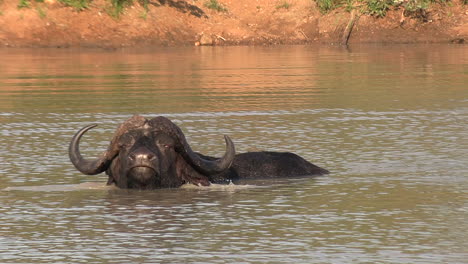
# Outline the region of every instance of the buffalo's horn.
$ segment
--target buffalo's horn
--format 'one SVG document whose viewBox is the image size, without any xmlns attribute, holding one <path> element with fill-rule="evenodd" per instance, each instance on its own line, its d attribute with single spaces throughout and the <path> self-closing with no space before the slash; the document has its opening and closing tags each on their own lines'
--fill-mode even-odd
<svg viewBox="0 0 468 264">
<path fill-rule="evenodd" d="M 178 140 L 179 150 L 183 157 L 199 171 L 205 174 L 212 175 L 223 171 L 229 168 L 234 160 L 235 154 L 235 148 L 233 143 L 229 137 L 225 135 L 226 146 L 226 150 L 224 155 L 220 159 L 216 159 L 210 160 L 202 158 L 199 154 L 194 153 L 187 141 L 181 129 L 171 121 L 164 117 L 160 116 L 154 118 L 149 121 L 149 123 L 156 131 L 160 131 L 166 133 L 174 138 Z"/>
<path fill-rule="evenodd" d="M 70 143 L 69 148 L 69 156 L 71 161 L 76 168 L 81 172 L 88 175 L 93 175 L 98 174 L 106 170 L 112 160 L 117 153 L 112 153 L 111 148 L 107 151 L 102 154 L 98 159 L 92 160 L 87 160 L 83 158 L 79 150 L 79 144 L 80 140 L 84 133 L 93 128 L 97 126 L 97 124 L 93 124 L 84 127 L 75 134 Z"/>
<path fill-rule="evenodd" d="M 200 171 L 209 175 L 219 173 L 229 168 L 234 160 L 235 154 L 235 149 L 233 141 L 226 135 L 224 136 L 226 144 L 226 150 L 224 154 L 221 158 L 213 160 L 208 160 L 203 158 L 199 155 L 193 152 L 184 137 L 183 142 L 185 152 L 190 163 L 197 167 Z"/>
</svg>

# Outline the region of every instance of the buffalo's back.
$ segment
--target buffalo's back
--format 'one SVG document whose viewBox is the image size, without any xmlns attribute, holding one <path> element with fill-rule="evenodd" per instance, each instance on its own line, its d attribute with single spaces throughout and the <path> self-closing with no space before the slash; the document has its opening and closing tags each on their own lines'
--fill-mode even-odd
<svg viewBox="0 0 468 264">
<path fill-rule="evenodd" d="M 293 153 L 287 152 L 246 152 L 248 153 L 237 154 L 230 169 L 223 173 L 210 177 L 210 181 L 216 183 L 225 183 L 231 181 L 246 179 L 276 178 L 280 178 L 327 174 L 328 171 L 313 164 Z"/>
<path fill-rule="evenodd" d="M 328 171 L 313 164 L 293 153 L 287 152 L 248 152 L 248 153 L 237 154 L 231 167 L 236 171 L 239 178 L 262 178 L 285 177 L 290 177 L 310 175 L 319 175 L 328 173 Z"/>
</svg>

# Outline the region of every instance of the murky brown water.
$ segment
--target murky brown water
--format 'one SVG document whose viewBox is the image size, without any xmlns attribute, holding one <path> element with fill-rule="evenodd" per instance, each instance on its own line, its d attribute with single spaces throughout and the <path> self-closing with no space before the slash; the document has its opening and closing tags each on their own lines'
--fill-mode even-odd
<svg viewBox="0 0 468 264">
<path fill-rule="evenodd" d="M 468 46 L 400 46 L 364 46 L 351 49 L 305 46 L 267 47 L 197 47 L 118 51 L 37 49 L 0 50 L 0 258 L 2 263 L 391 263 L 468 263 Z M 104 187 L 105 175 L 85 176 L 74 170 L 67 157 L 68 142 L 76 130 L 90 123 L 100 123 L 99 127 L 87 134 L 82 145 L 86 155 L 96 155 L 105 148 L 116 126 L 136 112 L 148 116 L 165 115 L 181 126 L 194 149 L 215 156 L 224 150 L 222 134 L 231 135 L 239 151 L 264 150 L 293 151 L 332 171 L 330 175 L 319 178 L 252 182 L 247 185 L 137 192 Z"/>
</svg>

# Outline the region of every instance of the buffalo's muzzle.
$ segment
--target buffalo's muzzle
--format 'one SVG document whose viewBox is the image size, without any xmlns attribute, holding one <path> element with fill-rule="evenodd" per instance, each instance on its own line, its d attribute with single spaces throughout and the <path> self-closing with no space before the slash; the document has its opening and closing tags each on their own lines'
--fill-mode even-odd
<svg viewBox="0 0 468 264">
<path fill-rule="evenodd" d="M 136 163 L 142 162 L 141 163 L 152 161 L 156 158 L 155 154 L 144 147 L 141 147 L 130 153 L 129 156 L 128 156 L 130 160 Z"/>
<path fill-rule="evenodd" d="M 156 171 L 152 168 L 144 166 L 137 166 L 139 167 L 134 167 L 130 169 L 128 176 L 140 182 L 145 182 L 153 178 L 157 175 Z"/>
</svg>

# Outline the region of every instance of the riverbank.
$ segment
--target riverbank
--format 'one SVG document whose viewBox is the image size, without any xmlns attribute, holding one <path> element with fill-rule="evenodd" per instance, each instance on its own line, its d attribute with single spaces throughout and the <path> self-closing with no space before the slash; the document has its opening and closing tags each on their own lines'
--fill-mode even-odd
<svg viewBox="0 0 468 264">
<path fill-rule="evenodd" d="M 409 12 L 402 7 L 392 7 L 381 17 L 341 7 L 335 9 L 325 14 L 321 13 L 315 2 L 310 0 L 273 1 L 265 0 L 248 1 L 244 0 L 218 0 L 224 10 L 208 8 L 205 1 L 189 1 L 155 0 L 144 6 L 135 1 L 133 5 L 125 7 L 120 14 L 113 13 L 108 0 L 93 0 L 86 8 L 79 10 L 54 0 L 46 0 L 42 2 L 31 1 L 27 7 L 19 8 L 17 1 L 0 1 L 0 46 L 7 47 L 112 47 L 145 46 L 218 45 L 259 45 L 331 43 L 335 44 L 358 43 L 468 43 L 468 6 L 457 0 L 446 3 L 434 3 L 419 12 Z"/>
</svg>

